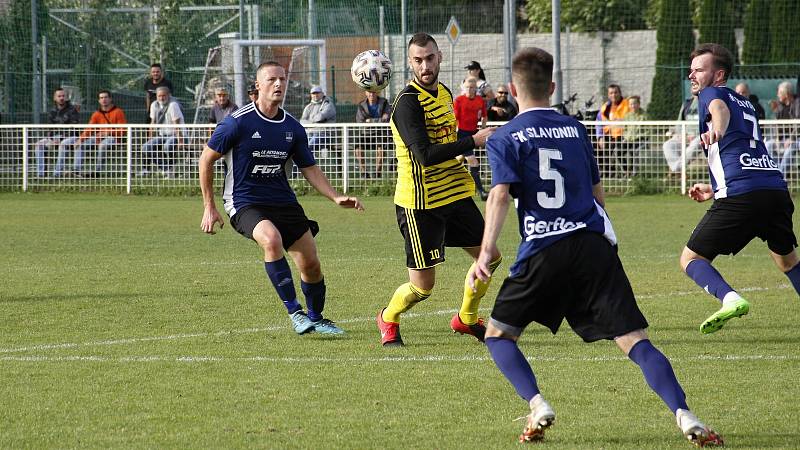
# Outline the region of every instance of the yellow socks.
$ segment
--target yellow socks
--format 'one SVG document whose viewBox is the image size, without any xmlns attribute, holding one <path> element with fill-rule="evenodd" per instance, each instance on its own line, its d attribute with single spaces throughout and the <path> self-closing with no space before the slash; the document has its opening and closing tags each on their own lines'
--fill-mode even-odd
<svg viewBox="0 0 800 450">
<path fill-rule="evenodd" d="M 491 277 L 486 283 L 476 278 L 475 283 L 476 290 L 475 292 L 469 284 L 468 279 L 465 278 L 464 294 L 461 307 L 459 313 L 459 317 L 462 323 L 466 325 L 471 325 L 478 322 L 478 308 L 481 300 L 488 289 L 491 279 Z M 489 269 L 493 274 L 502 261 L 502 257 L 498 257 L 498 259 L 490 263 Z M 470 269 L 471 272 L 476 264 L 474 262 Z"/>
<path fill-rule="evenodd" d="M 390 322 L 399 323 L 400 319 L 400 314 L 408 310 L 417 303 L 428 298 L 432 291 L 420 289 L 409 282 L 398 287 L 388 305 L 384 310 L 382 317 L 385 322 Z"/>
</svg>

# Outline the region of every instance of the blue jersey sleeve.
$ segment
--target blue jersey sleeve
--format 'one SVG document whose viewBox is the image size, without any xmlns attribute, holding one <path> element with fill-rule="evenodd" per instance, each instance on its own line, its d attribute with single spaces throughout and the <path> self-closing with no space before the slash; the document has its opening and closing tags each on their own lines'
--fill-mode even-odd
<svg viewBox="0 0 800 450">
<path fill-rule="evenodd" d="M 238 137 L 237 128 L 238 128 L 236 120 L 230 116 L 226 116 L 220 124 L 218 124 L 207 144 L 207 146 L 218 153 L 225 154 L 233 148 L 237 141 Z"/>
<path fill-rule="evenodd" d="M 707 122 L 710 120 L 709 105 L 715 99 L 725 100 L 720 95 L 719 90 L 713 87 L 708 87 L 701 90 L 698 94 L 698 113 L 700 134 L 708 131 Z"/>
<path fill-rule="evenodd" d="M 492 171 L 492 186 L 500 184 L 512 184 L 521 182 L 519 154 L 516 146 L 507 140 L 507 136 L 500 136 L 494 135 L 487 140 L 486 144 L 486 148 L 490 166 Z"/>
<path fill-rule="evenodd" d="M 292 152 L 292 159 L 299 169 L 312 166 L 316 164 L 316 161 L 312 153 L 309 148 L 307 134 L 304 127 L 298 126 L 295 128 L 299 138 L 294 140 L 294 146 Z"/>
</svg>

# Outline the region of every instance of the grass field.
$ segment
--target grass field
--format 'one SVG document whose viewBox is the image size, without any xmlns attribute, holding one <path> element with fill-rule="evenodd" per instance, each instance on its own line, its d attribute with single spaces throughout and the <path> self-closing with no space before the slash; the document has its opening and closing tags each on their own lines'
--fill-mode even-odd
<svg viewBox="0 0 800 450">
<path fill-rule="evenodd" d="M 227 227 L 214 237 L 198 231 L 202 207 L 200 199 L 74 194 L 0 194 L 0 256 L 0 448 L 515 448 L 526 408 L 474 338 L 451 334 L 447 323 L 459 304 L 468 257 L 451 249 L 432 297 L 403 318 L 404 349 L 382 349 L 373 316 L 405 278 L 404 255 L 390 198 L 365 198 L 366 213 L 341 210 L 318 197 L 301 198 L 309 216 L 320 222 L 319 248 L 328 286 L 327 315 L 348 331 L 346 337 L 296 336 L 265 275 L 256 246 Z M 620 253 L 650 326 L 651 339 L 670 357 L 696 414 L 719 431 L 730 448 L 797 448 L 800 442 L 800 356 L 798 330 L 800 303 L 786 278 L 773 267 L 762 242 L 754 242 L 735 258 L 719 258 L 717 268 L 752 301 L 751 314 L 709 337 L 699 334 L 699 323 L 718 306 L 678 270 L 677 255 L 706 207 L 678 197 L 611 198 L 607 204 L 621 242 Z M 556 336 L 533 324 L 520 341 L 558 418 L 542 449 L 688 448 L 665 405 L 646 386 L 637 367 L 609 343 L 584 344 L 566 327 Z M 504 276 L 516 250 L 515 224 L 510 217 L 501 242 L 507 260 L 498 272 Z M 501 281 L 496 279 L 480 310 L 487 316 Z"/>
</svg>

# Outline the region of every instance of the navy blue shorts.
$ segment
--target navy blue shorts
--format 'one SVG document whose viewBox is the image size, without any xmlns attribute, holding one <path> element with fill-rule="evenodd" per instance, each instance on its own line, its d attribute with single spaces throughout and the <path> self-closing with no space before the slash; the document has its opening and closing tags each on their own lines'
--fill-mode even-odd
<svg viewBox="0 0 800 450">
<path fill-rule="evenodd" d="M 253 239 L 253 232 L 258 223 L 264 220 L 269 220 L 280 233 L 285 251 L 306 233 L 309 229 L 314 237 L 319 231 L 318 223 L 307 218 L 302 207 L 298 204 L 280 205 L 265 205 L 257 204 L 246 206 L 235 213 L 230 219 L 230 223 L 235 230 L 249 239 Z"/>
<path fill-rule="evenodd" d="M 505 333 L 517 336 L 532 322 L 541 323 L 555 334 L 565 318 L 573 330 L 586 342 L 615 338 L 636 330 L 647 328 L 648 323 L 638 307 L 630 284 L 616 250 L 604 236 L 594 232 L 580 231 L 560 240 L 524 261 L 519 275 L 505 279 L 498 294 L 491 316 L 491 323 Z"/>
<path fill-rule="evenodd" d="M 797 240 L 793 231 L 792 216 L 794 209 L 793 202 L 787 190 L 758 190 L 737 196 L 713 200 L 715 201 L 695 228 L 686 246 L 694 252 L 710 260 L 721 254 L 735 254 L 742 250 L 750 241 L 757 237 L 766 242 L 771 251 L 780 255 L 788 255 L 797 245 Z"/>
</svg>

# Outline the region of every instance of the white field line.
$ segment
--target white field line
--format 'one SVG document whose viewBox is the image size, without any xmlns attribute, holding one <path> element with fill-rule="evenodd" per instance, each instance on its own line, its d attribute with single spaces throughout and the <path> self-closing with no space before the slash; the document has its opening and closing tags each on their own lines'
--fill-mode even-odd
<svg viewBox="0 0 800 450">
<path fill-rule="evenodd" d="M 77 343 L 42 344 L 12 348 L 0 348 L 0 354 L 20 353 L 34 351 L 66 349 L 89 347 L 124 345 L 146 342 L 163 341 L 210 337 L 218 337 L 230 335 L 248 334 L 272 331 L 284 330 L 291 331 L 288 323 L 257 328 L 209 332 L 189 333 L 133 338 L 124 338 L 109 340 Z M 703 294 L 701 290 L 696 289 L 689 291 L 683 291 L 660 294 L 637 295 L 637 299 L 651 299 L 665 297 L 674 297 Z M 439 316 L 453 314 L 459 310 L 453 309 L 416 313 L 412 312 L 403 314 L 405 318 Z M 753 292 L 786 289 L 790 288 L 787 283 L 772 287 L 749 287 L 738 289 L 739 292 Z M 373 316 L 336 320 L 340 324 L 368 322 L 375 320 Z M 486 308 L 480 310 L 487 312 Z"/>
<path fill-rule="evenodd" d="M 491 361 L 490 356 L 394 356 L 372 357 L 264 357 L 260 356 L 252 357 L 188 356 L 144 356 L 122 357 L 90 356 L 4 356 L 0 357 L 0 362 L 95 362 L 128 363 L 165 362 L 189 363 L 224 362 L 272 363 L 341 364 L 352 363 L 437 362 L 470 362 Z M 674 362 L 689 361 L 715 361 L 719 362 L 756 361 L 800 361 L 800 355 L 696 355 L 687 357 L 673 357 L 669 359 Z M 527 357 L 530 362 L 623 362 L 630 360 L 623 356 L 612 357 L 597 356 L 593 357 Z"/>
</svg>

